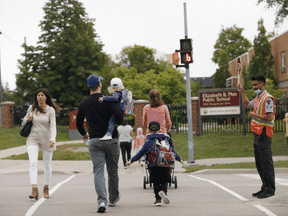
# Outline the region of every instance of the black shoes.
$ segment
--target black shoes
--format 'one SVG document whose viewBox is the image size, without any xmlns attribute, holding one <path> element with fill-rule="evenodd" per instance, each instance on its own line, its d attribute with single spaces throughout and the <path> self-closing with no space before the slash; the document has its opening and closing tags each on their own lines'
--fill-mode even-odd
<svg viewBox="0 0 288 216">
<path fill-rule="evenodd" d="M 275 195 L 275 192 L 273 192 L 270 190 L 266 188 L 263 190 L 261 190 L 257 192 L 252 194 L 253 197 L 258 197 L 256 198 L 262 199 L 270 197 Z"/>
<path fill-rule="evenodd" d="M 256 197 L 265 191 L 263 190 L 261 190 L 255 193 L 252 193 L 253 198 L 254 197 Z"/>
<path fill-rule="evenodd" d="M 270 197 L 275 195 L 274 191 L 273 193 L 266 190 L 264 192 L 257 196 L 257 198 L 262 199 Z"/>
</svg>

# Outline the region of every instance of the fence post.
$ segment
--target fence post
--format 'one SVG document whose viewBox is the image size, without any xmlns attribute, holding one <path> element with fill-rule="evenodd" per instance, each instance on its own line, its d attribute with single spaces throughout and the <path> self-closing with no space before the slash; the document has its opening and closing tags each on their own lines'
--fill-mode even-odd
<svg viewBox="0 0 288 216">
<path fill-rule="evenodd" d="M 146 128 L 143 127 L 142 123 L 143 109 L 145 105 L 149 104 L 149 101 L 147 100 L 137 100 L 134 102 L 135 108 L 135 115 L 138 116 L 134 118 L 135 124 L 135 132 L 137 132 L 137 128 L 142 127 L 143 131 L 143 134 L 146 134 Z"/>
<path fill-rule="evenodd" d="M 13 110 L 15 103 L 15 102 L 10 101 L 6 101 L 1 103 L 2 113 L 2 123 L 3 121 L 2 126 L 4 128 L 13 128 L 14 124 L 13 114 Z"/>
</svg>

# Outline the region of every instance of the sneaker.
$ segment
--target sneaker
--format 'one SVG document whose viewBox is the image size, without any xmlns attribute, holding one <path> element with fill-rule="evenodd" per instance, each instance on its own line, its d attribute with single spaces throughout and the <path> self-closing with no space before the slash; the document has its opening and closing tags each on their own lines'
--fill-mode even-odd
<svg viewBox="0 0 288 216">
<path fill-rule="evenodd" d="M 160 191 L 158 194 L 161 198 L 165 204 L 169 204 L 170 202 L 169 198 L 168 197 L 164 192 L 165 191 Z"/>
<path fill-rule="evenodd" d="M 159 199 L 157 200 L 152 204 L 155 206 L 162 206 L 161 199 Z"/>
<path fill-rule="evenodd" d="M 114 207 L 119 200 L 120 200 L 121 196 L 120 192 L 119 195 L 117 199 L 116 199 L 114 203 L 110 203 L 109 201 L 108 205 L 110 207 Z"/>
<path fill-rule="evenodd" d="M 84 140 L 84 144 L 88 146 L 89 146 L 90 139 L 88 138 Z"/>
<path fill-rule="evenodd" d="M 112 138 L 112 136 L 110 135 L 104 134 L 106 135 L 99 139 L 102 141 L 105 140 L 111 140 Z"/>
<path fill-rule="evenodd" d="M 98 211 L 96 212 L 100 213 L 104 213 L 106 209 L 106 206 L 104 202 L 101 202 L 99 206 L 98 207 Z"/>
</svg>

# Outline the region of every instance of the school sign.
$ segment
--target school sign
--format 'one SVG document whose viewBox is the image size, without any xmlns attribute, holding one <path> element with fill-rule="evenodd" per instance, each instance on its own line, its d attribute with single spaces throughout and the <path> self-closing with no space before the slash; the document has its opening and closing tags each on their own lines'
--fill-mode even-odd
<svg viewBox="0 0 288 216">
<path fill-rule="evenodd" d="M 214 116 L 223 117 L 221 116 L 239 117 L 241 114 L 241 107 L 240 94 L 237 89 L 232 88 L 230 89 L 200 89 L 199 92 L 199 108 L 200 116 L 203 117 L 209 117 Z"/>
</svg>

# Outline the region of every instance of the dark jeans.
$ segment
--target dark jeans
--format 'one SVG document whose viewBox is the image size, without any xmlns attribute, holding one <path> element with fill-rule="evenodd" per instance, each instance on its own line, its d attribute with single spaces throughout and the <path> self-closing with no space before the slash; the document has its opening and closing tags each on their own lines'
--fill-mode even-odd
<svg viewBox="0 0 288 216">
<path fill-rule="evenodd" d="M 167 195 L 167 188 L 170 176 L 169 173 L 169 168 L 167 167 L 163 167 L 155 166 L 150 168 L 151 180 L 153 183 L 154 188 L 154 192 L 156 200 L 161 199 L 161 198 L 158 194 L 162 189 Z"/>
<path fill-rule="evenodd" d="M 264 128 L 261 135 L 254 134 L 254 151 L 256 167 L 259 174 L 262 182 L 262 186 L 261 188 L 263 191 L 266 187 L 270 192 L 274 193 L 275 191 L 275 178 L 274 167 L 273 163 L 271 146 L 272 138 L 267 136 L 266 133 L 266 127 L 264 127 Z"/>
<path fill-rule="evenodd" d="M 120 142 L 120 146 L 122 155 L 122 158 L 124 166 L 126 166 L 126 162 L 130 160 L 131 158 L 131 157 L 132 141 L 128 141 L 130 142 Z M 126 151 L 127 153 L 127 161 L 126 158 Z"/>
</svg>

